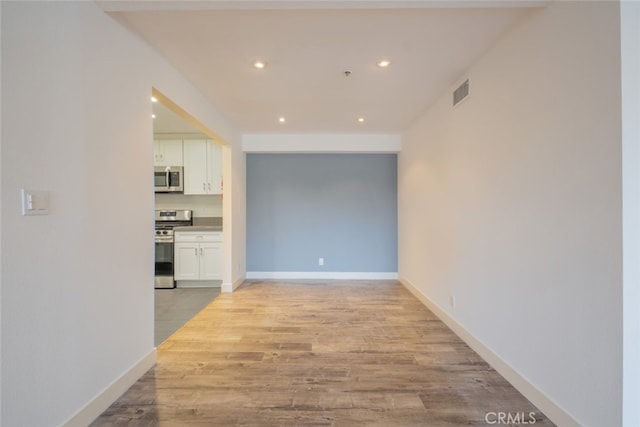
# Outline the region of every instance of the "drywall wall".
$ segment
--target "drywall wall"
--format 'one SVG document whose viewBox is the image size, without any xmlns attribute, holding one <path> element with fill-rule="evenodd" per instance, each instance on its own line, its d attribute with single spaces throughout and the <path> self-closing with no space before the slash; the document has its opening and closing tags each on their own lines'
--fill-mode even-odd
<svg viewBox="0 0 640 427">
<path fill-rule="evenodd" d="M 640 353 L 640 279 L 640 3 L 633 1 L 621 1 L 621 10 L 622 119 L 623 173 L 623 213 L 624 289 L 623 294 L 624 306 L 623 311 L 624 315 L 623 396 L 623 426 L 632 427 L 640 425 Z"/>
<path fill-rule="evenodd" d="M 460 78 L 470 78 L 470 97 L 454 108 L 451 101 L 455 83 L 403 136 L 403 149 L 399 156 L 399 274 L 513 370 L 537 390 L 528 396 L 561 425 L 621 425 L 622 355 L 622 235 L 619 11 L 617 2 L 550 2 L 546 8 L 531 12 L 484 55 Z"/>
<path fill-rule="evenodd" d="M 153 233 L 152 132 L 150 94 L 154 86 L 230 142 L 240 144 L 232 128 L 178 72 L 91 2 L 2 2 L 2 130 L 1 205 L 2 355 L 2 426 L 87 425 L 108 399 L 136 373 L 153 363 Z M 24 218 L 20 213 L 20 188 L 50 191 L 50 215 Z"/>
<path fill-rule="evenodd" d="M 254 272 L 397 272 L 396 154 L 247 154 L 247 271 Z M 317 260 L 324 257 L 324 265 L 320 266 Z"/>
<path fill-rule="evenodd" d="M 248 153 L 302 153 L 306 152 L 327 153 L 356 153 L 360 152 L 375 153 L 395 153 L 401 150 L 401 135 L 336 134 L 246 134 L 242 136 L 243 150 Z"/>
<path fill-rule="evenodd" d="M 2 414 L 2 368 L 1 370 L 2 362 L 2 274 L 0 274 L 0 424 L 1 426 Z M 2 230 L 2 209 L 0 209 L 0 266 L 1 268 L 2 252 L 2 246 L 1 242 L 3 241 Z M 2 165 L 2 118 L 0 115 L 0 165 Z M 0 101 L 2 98 L 2 68 L 0 64 Z M 2 192 L 2 175 L 0 172 L 0 197 Z M 2 44 L 2 31 L 0 31 L 0 51 Z M 2 9 L 0 6 L 0 27 L 2 20 Z"/>
<path fill-rule="evenodd" d="M 243 282 L 246 276 L 246 176 L 246 154 L 240 149 L 233 149 L 226 145 L 223 149 L 223 172 L 224 182 L 223 207 L 224 217 L 226 221 L 223 233 L 223 239 L 231 239 L 232 243 L 227 252 L 223 253 L 225 268 L 222 287 L 222 292 L 231 292 Z"/>
</svg>

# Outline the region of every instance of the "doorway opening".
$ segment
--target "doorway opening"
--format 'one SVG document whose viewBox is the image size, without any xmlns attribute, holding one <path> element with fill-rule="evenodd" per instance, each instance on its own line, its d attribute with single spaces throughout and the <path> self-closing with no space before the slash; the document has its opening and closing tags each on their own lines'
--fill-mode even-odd
<svg viewBox="0 0 640 427">
<path fill-rule="evenodd" d="M 154 183 L 155 236 L 154 345 L 158 346 L 198 313 L 220 294 L 222 282 L 222 142 L 220 138 L 200 123 L 183 109 L 157 90 L 152 89 L 152 99 Z"/>
</svg>

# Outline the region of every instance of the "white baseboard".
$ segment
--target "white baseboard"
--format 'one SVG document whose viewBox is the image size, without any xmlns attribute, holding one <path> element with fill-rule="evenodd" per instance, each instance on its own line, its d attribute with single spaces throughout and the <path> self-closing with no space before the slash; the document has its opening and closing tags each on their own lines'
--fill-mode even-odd
<svg viewBox="0 0 640 427">
<path fill-rule="evenodd" d="M 219 280 L 180 280 L 176 282 L 176 288 L 200 288 L 221 287 L 222 282 Z"/>
<path fill-rule="evenodd" d="M 532 384 L 522 375 L 503 360 L 496 353 L 470 333 L 458 322 L 425 295 L 407 279 L 400 279 L 401 283 L 418 299 L 428 308 L 459 337 L 477 353 L 523 395 L 528 399 L 552 421 L 558 426 L 577 427 L 581 425 L 566 411 L 548 396 Z"/>
<path fill-rule="evenodd" d="M 322 279 L 329 280 L 333 279 L 344 280 L 394 280 L 398 278 L 397 272 L 246 272 L 246 279 L 278 279 L 282 280 L 299 279 Z"/>
<path fill-rule="evenodd" d="M 100 393 L 92 399 L 66 422 L 62 425 L 65 427 L 85 427 L 95 420 L 99 416 L 127 390 L 144 374 L 155 365 L 157 360 L 156 349 L 154 348 L 151 352 L 135 364 L 127 371 L 115 380 Z"/>
<path fill-rule="evenodd" d="M 236 280 L 232 283 L 223 283 L 221 287 L 221 292 L 226 293 L 230 293 L 236 290 L 246 279 L 243 275 L 242 277 Z"/>
</svg>

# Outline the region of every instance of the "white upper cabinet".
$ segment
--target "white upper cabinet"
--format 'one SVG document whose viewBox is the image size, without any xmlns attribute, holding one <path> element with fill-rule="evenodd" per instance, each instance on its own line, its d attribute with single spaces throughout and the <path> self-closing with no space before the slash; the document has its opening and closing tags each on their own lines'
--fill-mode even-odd
<svg viewBox="0 0 640 427">
<path fill-rule="evenodd" d="M 154 166 L 183 166 L 183 140 L 154 140 Z"/>
<path fill-rule="evenodd" d="M 184 164 L 184 194 L 200 195 L 205 194 L 222 194 L 222 147 L 211 140 L 206 140 L 184 140 L 183 144 Z"/>
</svg>

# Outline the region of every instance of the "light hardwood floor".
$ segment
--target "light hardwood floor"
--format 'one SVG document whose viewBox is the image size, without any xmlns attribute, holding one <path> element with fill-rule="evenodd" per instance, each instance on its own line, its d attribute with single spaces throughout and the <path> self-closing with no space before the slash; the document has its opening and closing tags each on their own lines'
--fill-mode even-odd
<svg viewBox="0 0 640 427">
<path fill-rule="evenodd" d="M 222 294 L 158 348 L 158 364 L 96 420 L 91 426 L 439 426 L 486 425 L 501 411 L 539 426 L 553 425 L 549 420 L 455 335 L 400 284 L 394 281 L 321 281 L 277 282 L 249 281 L 232 294 Z"/>
</svg>

